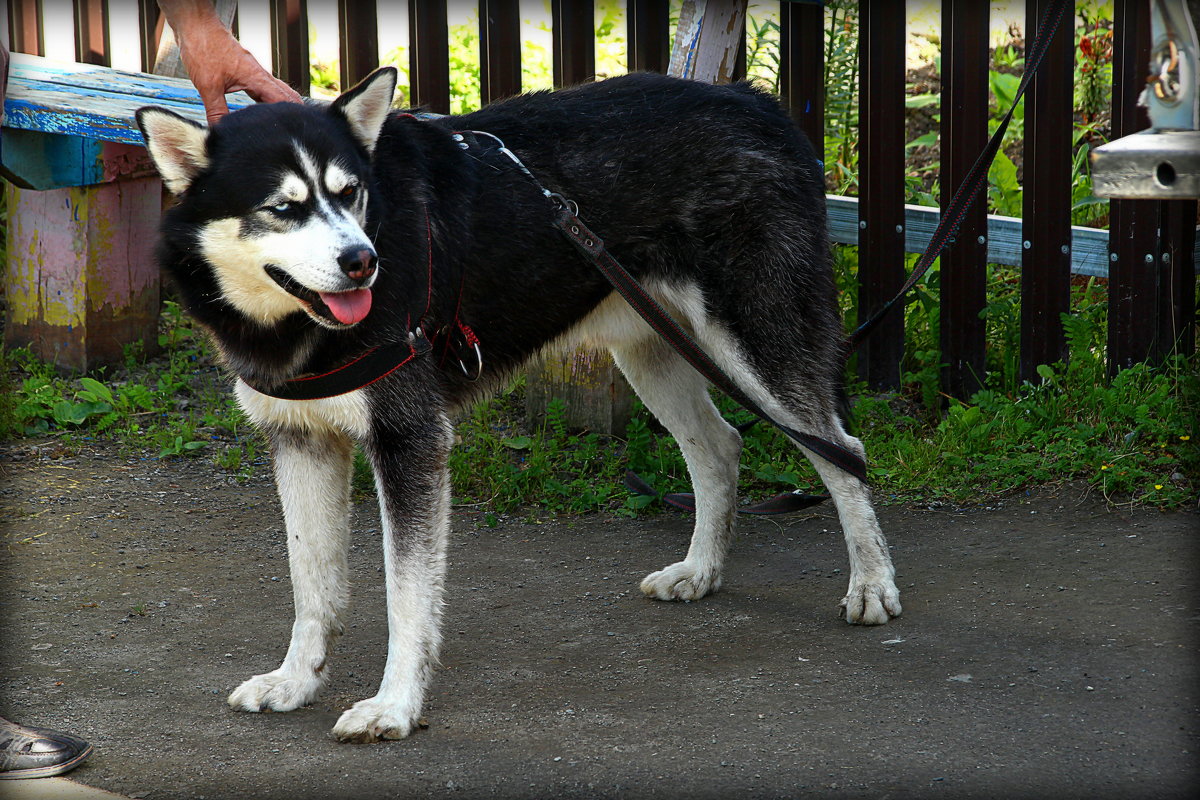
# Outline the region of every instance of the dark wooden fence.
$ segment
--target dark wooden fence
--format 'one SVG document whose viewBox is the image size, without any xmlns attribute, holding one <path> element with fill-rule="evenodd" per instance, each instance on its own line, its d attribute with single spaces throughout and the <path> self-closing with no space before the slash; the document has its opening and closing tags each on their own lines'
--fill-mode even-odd
<svg viewBox="0 0 1200 800">
<path fill-rule="evenodd" d="M 1036 381 L 1036 366 L 1065 357 L 1061 314 L 1068 311 L 1072 261 L 1071 196 L 1073 33 L 1064 26 L 1055 38 L 1026 101 L 1025 162 L 1020 375 Z M 1196 201 L 1112 201 L 1108 280 L 1110 304 L 1108 354 L 1112 370 L 1195 348 Z M 905 245 L 904 180 L 904 105 L 905 45 L 903 4 L 892 0 L 861 0 L 860 287 L 860 317 L 892 295 L 902 280 Z M 988 4 L 972 0 L 943 0 L 941 144 L 943 206 L 986 141 L 988 112 Z M 950 395 L 966 396 L 981 385 L 985 371 L 984 322 L 988 223 L 983 202 L 978 202 L 941 261 L 941 340 L 944 388 Z M 781 92 L 797 122 L 821 150 L 823 139 L 823 9 L 814 4 L 785 2 L 781 4 Z M 1146 0 L 1115 0 L 1114 137 L 1148 127 L 1149 121 L 1134 99 L 1144 84 L 1149 52 L 1149 15 Z M 409 0 L 412 103 L 445 113 L 450 107 L 447 0 Z M 486 104 L 521 90 L 520 21 L 517 0 L 479 0 L 482 101 Z M 592 0 L 553 0 L 553 75 L 558 86 L 590 80 L 595 72 Z M 304 94 L 309 90 L 307 0 L 270 0 L 274 71 Z M 351 85 L 378 66 L 376 3 L 338 0 L 342 85 Z M 668 0 L 627 0 L 629 69 L 665 71 L 670 47 Z M 881 327 L 860 353 L 858 369 L 872 387 L 897 387 L 905 327 L 898 313 Z M 123 0 L 74 0 L 76 59 L 90 63 L 109 63 L 108 3 Z M 44 22 L 39 0 L 8 0 L 11 49 L 42 55 Z M 138 0 L 143 66 L 150 68 L 163 23 L 154 0 Z M 1047 0 L 1028 0 L 1028 30 L 1032 30 Z M 734 75 L 745 74 L 744 48 Z"/>
</svg>

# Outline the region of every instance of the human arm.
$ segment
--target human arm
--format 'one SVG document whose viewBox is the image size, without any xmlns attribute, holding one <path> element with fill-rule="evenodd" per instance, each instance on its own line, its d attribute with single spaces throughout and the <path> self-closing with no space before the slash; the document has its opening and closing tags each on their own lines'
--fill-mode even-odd
<svg viewBox="0 0 1200 800">
<path fill-rule="evenodd" d="M 228 92 L 243 90 L 258 102 L 301 102 L 302 98 L 295 90 L 269 73 L 234 37 L 218 18 L 211 0 L 158 0 L 159 5 L 175 34 L 180 50 L 180 57 L 204 104 L 209 125 L 229 112 L 224 95 Z"/>
</svg>

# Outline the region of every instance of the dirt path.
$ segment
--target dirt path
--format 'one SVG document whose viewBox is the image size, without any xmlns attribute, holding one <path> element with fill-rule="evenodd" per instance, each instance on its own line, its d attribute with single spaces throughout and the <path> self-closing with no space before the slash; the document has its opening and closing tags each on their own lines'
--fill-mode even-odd
<svg viewBox="0 0 1200 800">
<path fill-rule="evenodd" d="M 337 745 L 327 734 L 342 708 L 373 692 L 383 665 L 385 630 L 378 517 L 370 502 L 358 505 L 352 562 L 356 600 L 328 690 L 314 706 L 286 715 L 232 713 L 223 699 L 244 677 L 276 667 L 289 635 L 291 600 L 282 528 L 272 487 L 265 479 L 237 485 L 200 461 L 128 460 L 104 449 L 53 461 L 9 451 L 3 460 L 0 715 L 85 735 L 97 752 L 72 778 L 136 798 L 615 797 L 783 797 L 808 793 L 849 797 L 1184 797 L 1198 778 L 1197 581 L 1200 516 L 1106 510 L 1099 500 L 1071 489 L 970 511 L 882 508 L 881 516 L 895 553 L 906 614 L 886 628 L 850 628 L 833 613 L 847 580 L 845 553 L 832 509 L 781 520 L 743 519 L 722 593 L 691 605 L 646 601 L 635 589 L 642 575 L 681 556 L 689 523 L 674 513 L 637 521 L 598 518 L 537 524 L 511 519 L 490 530 L 465 513 L 454 526 L 443 660 L 427 710 L 428 728 L 407 741 L 371 746 Z"/>
</svg>

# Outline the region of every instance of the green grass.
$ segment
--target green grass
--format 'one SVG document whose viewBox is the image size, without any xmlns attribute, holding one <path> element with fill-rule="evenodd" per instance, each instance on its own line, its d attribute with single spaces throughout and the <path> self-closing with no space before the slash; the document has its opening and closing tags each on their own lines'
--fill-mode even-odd
<svg viewBox="0 0 1200 800">
<path fill-rule="evenodd" d="M 875 396 L 852 384 L 854 430 L 868 448 L 871 482 L 882 501 L 942 501 L 966 504 L 1042 485 L 1081 480 L 1090 483 L 1110 501 L 1170 508 L 1195 507 L 1199 482 L 1200 358 L 1176 356 L 1159 367 L 1137 366 L 1108 378 L 1104 357 L 1106 299 L 1103 285 L 1093 280 L 1075 287 L 1071 314 L 1062 318 L 1071 351 L 1068 364 L 1042 365 L 1037 385 L 1017 380 L 1015 356 L 1019 321 L 1014 270 L 993 266 L 988 308 L 988 387 L 965 402 L 946 398 L 938 391 L 937 270 L 930 273 L 910 298 L 905 323 L 908 346 L 899 393 Z M 214 365 L 210 346 L 173 302 L 165 304 L 157 355 L 149 358 L 138 348 L 129 348 L 123 365 L 87 375 L 65 374 L 22 350 L 0 351 L 0 373 L 7 384 L 0 396 L 0 439 L 53 438 L 70 450 L 97 439 L 116 442 L 123 451 L 161 458 L 203 458 L 232 475 L 246 477 L 266 470 L 266 443 L 235 406 L 227 378 Z M 656 506 L 651 498 L 630 495 L 620 483 L 627 468 L 646 476 L 660 493 L 687 487 L 686 469 L 678 448 L 639 403 L 622 437 L 568 429 L 561 403 L 552 403 L 542 419 L 526 420 L 521 379 L 495 399 L 476 404 L 458 425 L 459 442 L 450 459 L 456 503 L 492 515 L 522 509 L 571 514 L 598 511 L 634 515 Z M 783 435 L 764 423 L 747 432 L 741 464 L 741 491 L 744 497 L 760 497 L 791 489 L 821 491 L 814 471 Z M 835 260 L 847 310 L 854 305 L 855 248 L 840 247 Z M 370 468 L 359 454 L 353 484 L 361 495 L 374 491 Z M 735 423 L 749 420 L 749 414 L 720 397 L 718 407 Z"/>
<path fill-rule="evenodd" d="M 263 463 L 264 443 L 233 402 L 227 380 L 214 365 L 209 345 L 174 302 L 166 302 L 161 319 L 157 356 L 148 357 L 141 343 L 126 348 L 124 363 L 85 375 L 66 373 L 32 355 L 27 349 L 0 350 L 0 375 L 5 383 L 0 399 L 0 440 L 53 437 L 70 449 L 95 438 L 117 442 L 128 452 L 148 453 L 159 458 L 209 456 L 217 466 L 244 477 Z"/>
</svg>

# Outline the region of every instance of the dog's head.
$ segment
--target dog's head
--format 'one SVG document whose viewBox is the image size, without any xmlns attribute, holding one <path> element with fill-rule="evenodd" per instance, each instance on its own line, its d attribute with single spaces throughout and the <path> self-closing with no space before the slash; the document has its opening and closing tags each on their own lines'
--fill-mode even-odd
<svg viewBox="0 0 1200 800">
<path fill-rule="evenodd" d="M 159 106 L 142 108 L 136 115 L 151 157 L 168 190 L 180 199 L 176 218 L 194 239 L 189 247 L 210 266 L 223 299 L 250 318 L 268 325 L 300 310 L 326 328 L 351 327 L 365 318 L 371 307 L 371 288 L 377 276 L 377 256 L 364 230 L 370 181 L 370 158 L 392 102 L 397 80 L 394 68 L 382 68 L 326 107 L 286 103 L 252 106 L 226 116 L 210 130 Z"/>
</svg>

